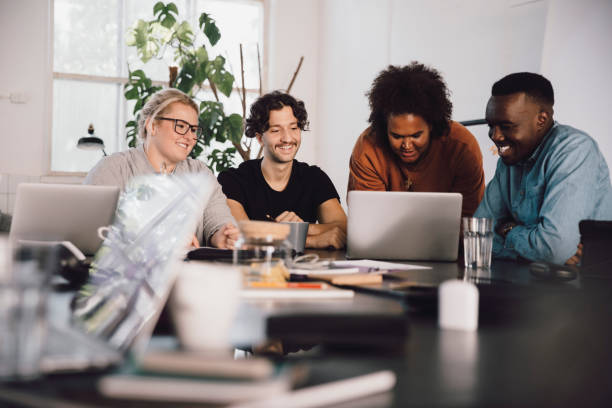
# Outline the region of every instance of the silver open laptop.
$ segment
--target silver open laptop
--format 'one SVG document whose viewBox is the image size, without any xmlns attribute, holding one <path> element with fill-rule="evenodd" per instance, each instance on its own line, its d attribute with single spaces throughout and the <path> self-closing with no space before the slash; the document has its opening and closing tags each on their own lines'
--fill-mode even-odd
<svg viewBox="0 0 612 408">
<path fill-rule="evenodd" d="M 457 193 L 382 192 L 378 191 L 351 191 L 348 195 L 347 257 L 394 260 L 453 261 L 457 259 L 459 241 L 462 195 Z"/>
<path fill-rule="evenodd" d="M 93 255 L 101 245 L 102 241 L 97 232 L 99 227 L 111 225 L 115 214 L 120 188 L 113 186 L 69 185 L 61 184 L 39 184 L 23 183 L 18 186 L 10 235 L 11 239 L 35 241 L 69 241 L 85 255 Z"/>
</svg>

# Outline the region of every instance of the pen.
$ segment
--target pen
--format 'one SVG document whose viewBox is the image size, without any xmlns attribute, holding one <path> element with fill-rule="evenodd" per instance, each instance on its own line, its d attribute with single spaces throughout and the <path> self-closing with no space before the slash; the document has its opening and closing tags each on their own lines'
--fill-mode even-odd
<svg viewBox="0 0 612 408">
<path fill-rule="evenodd" d="M 325 289 L 326 284 L 322 283 L 302 282 L 250 282 L 248 285 L 253 288 L 286 288 L 309 289 Z"/>
</svg>

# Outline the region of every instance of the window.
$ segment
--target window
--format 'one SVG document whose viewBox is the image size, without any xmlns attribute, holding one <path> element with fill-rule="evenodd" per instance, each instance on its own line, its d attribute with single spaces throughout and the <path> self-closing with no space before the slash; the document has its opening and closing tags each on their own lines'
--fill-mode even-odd
<svg viewBox="0 0 612 408">
<path fill-rule="evenodd" d="M 126 32 L 137 19 L 149 20 L 153 18 L 153 6 L 159 0 L 54 0 L 53 107 L 51 154 L 51 173 L 86 172 L 102 157 L 102 152 L 77 149 L 76 145 L 79 138 L 87 135 L 87 129 L 90 123 L 94 125 L 96 135 L 104 141 L 106 154 L 127 149 L 125 137 L 125 123 L 132 118 L 132 107 L 127 104 L 123 94 L 123 85 L 127 81 L 128 63 L 131 70 L 142 68 L 158 85 L 167 85 L 169 60 L 153 60 L 144 65 L 137 57 L 134 48 L 126 46 Z M 179 19 L 189 21 L 198 36 L 203 37 L 202 32 L 198 33 L 198 18 L 201 12 L 207 12 L 215 19 L 222 35 L 219 42 L 210 53 L 224 55 L 235 78 L 235 86 L 241 86 L 239 44 L 243 44 L 247 105 L 259 95 L 259 77 L 257 56 L 258 46 L 263 70 L 263 33 L 264 5 L 262 0 L 173 0 L 179 10 Z M 227 114 L 234 112 L 243 114 L 238 94 L 235 90 L 228 99 L 221 96 Z"/>
</svg>

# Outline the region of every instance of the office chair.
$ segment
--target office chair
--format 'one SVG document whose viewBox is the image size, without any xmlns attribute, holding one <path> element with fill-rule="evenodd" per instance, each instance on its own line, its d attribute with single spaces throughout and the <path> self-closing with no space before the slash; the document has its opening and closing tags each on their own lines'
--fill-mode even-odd
<svg viewBox="0 0 612 408">
<path fill-rule="evenodd" d="M 581 274 L 583 277 L 608 279 L 612 280 L 612 221 L 588 220 L 582 220 L 579 224 L 579 228 L 581 235 L 581 241 L 583 245 L 583 252 L 581 264 Z"/>
</svg>

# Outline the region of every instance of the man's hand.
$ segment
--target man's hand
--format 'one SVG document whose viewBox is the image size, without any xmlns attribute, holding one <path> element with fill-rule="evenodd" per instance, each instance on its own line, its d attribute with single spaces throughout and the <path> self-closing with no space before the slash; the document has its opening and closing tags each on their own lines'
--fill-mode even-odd
<svg viewBox="0 0 612 408">
<path fill-rule="evenodd" d="M 291 211 L 284 211 L 284 212 L 277 216 L 275 219 L 276 222 L 303 222 L 303 221 L 298 215 Z"/>
<path fill-rule="evenodd" d="M 239 231 L 236 226 L 231 223 L 227 223 L 216 232 L 213 235 L 211 239 L 211 245 L 218 248 L 233 249 L 236 242 L 239 236 Z"/>
<path fill-rule="evenodd" d="M 319 234 L 313 235 L 308 235 L 305 246 L 309 248 L 327 248 L 332 247 L 335 249 L 340 249 L 345 247 L 346 241 L 346 234 L 339 226 L 335 226 Z"/>
<path fill-rule="evenodd" d="M 567 265 L 577 265 L 581 260 L 582 255 L 583 245 L 582 243 L 579 243 L 577 247 L 577 252 L 564 263 Z"/>
<path fill-rule="evenodd" d="M 496 233 L 504 238 L 505 238 L 508 233 L 517 225 L 517 223 L 510 219 L 510 220 L 506 219 L 499 222 L 496 227 L 495 230 Z"/>
</svg>

